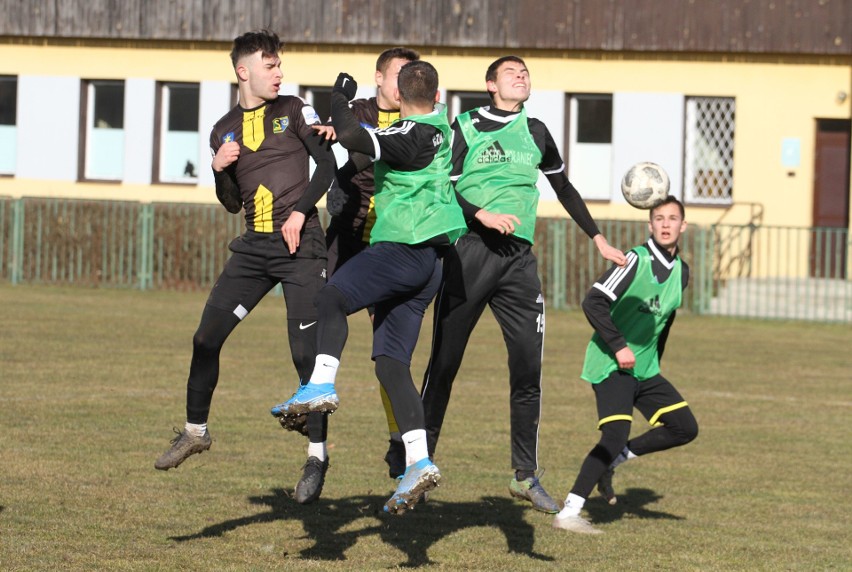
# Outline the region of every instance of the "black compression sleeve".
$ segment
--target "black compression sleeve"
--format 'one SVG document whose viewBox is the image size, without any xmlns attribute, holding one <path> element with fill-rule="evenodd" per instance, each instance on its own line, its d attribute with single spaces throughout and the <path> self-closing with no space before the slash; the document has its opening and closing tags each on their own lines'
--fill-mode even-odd
<svg viewBox="0 0 852 572">
<path fill-rule="evenodd" d="M 293 209 L 304 214 L 311 210 L 330 187 L 335 174 L 336 165 L 333 152 L 323 139 L 318 136 L 312 136 L 303 142 L 316 164 L 316 168 L 304 193 Z"/>
<path fill-rule="evenodd" d="M 606 293 L 595 287 L 591 287 L 583 301 L 582 307 L 588 321 L 612 351 L 616 352 L 627 346 L 626 339 L 614 323 L 610 312 L 611 306 L 615 301 Z M 637 264 L 629 264 L 622 277 L 619 278 L 612 294 L 617 298 L 625 292 L 635 277 Z M 622 271 L 619 267 L 613 266 L 599 277 L 595 284 L 605 284 L 613 273 Z"/>
<path fill-rule="evenodd" d="M 546 175 L 560 202 L 572 218 L 591 239 L 600 232 L 585 203 L 579 193 L 563 172 Z"/>
<path fill-rule="evenodd" d="M 233 214 L 239 213 L 242 208 L 242 200 L 238 185 L 231 174 L 226 170 L 218 172 L 214 171 L 215 188 L 217 197 L 221 204 L 225 207 L 227 211 Z"/>
<path fill-rule="evenodd" d="M 468 224 L 475 220 L 475 215 L 482 208 L 475 205 L 464 199 L 462 195 L 456 191 L 455 194 L 458 203 L 462 209 L 465 220 Z"/>
<path fill-rule="evenodd" d="M 376 154 L 372 139 L 366 130 L 362 127 L 352 111 L 346 98 L 343 94 L 333 92 L 331 96 L 331 115 L 332 121 L 338 141 L 343 147 L 351 151 L 356 151 L 372 157 Z"/>
<path fill-rule="evenodd" d="M 614 353 L 622 349 L 627 346 L 626 339 L 613 322 L 610 310 L 612 302 L 605 294 L 593 287 L 587 294 L 582 304 L 582 308 L 587 319 L 594 329 L 601 337 L 607 345 Z"/>
</svg>

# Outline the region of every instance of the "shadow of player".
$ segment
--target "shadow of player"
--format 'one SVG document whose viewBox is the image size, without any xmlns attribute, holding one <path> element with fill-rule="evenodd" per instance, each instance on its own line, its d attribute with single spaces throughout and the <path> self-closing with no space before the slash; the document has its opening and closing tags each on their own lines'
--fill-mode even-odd
<svg viewBox="0 0 852 572">
<path fill-rule="evenodd" d="M 535 529 L 523 519 L 524 512 L 532 508 L 507 498 L 483 497 L 479 502 L 447 503 L 434 500 L 419 504 L 415 509 L 402 516 L 388 515 L 382 511 L 387 497 L 383 495 L 371 495 L 332 499 L 323 498 L 310 505 L 298 505 L 284 489 L 276 488 L 268 495 L 249 498 L 250 503 L 267 506 L 269 510 L 208 526 L 195 534 L 171 537 L 173 541 L 182 542 L 196 539 L 218 537 L 244 526 L 290 520 L 300 520 L 306 533 L 303 537 L 315 541 L 312 546 L 297 553 L 300 558 L 336 561 L 346 560 L 345 552 L 361 538 L 376 535 L 384 542 L 405 554 L 406 559 L 400 566 L 415 567 L 434 563 L 429 559 L 428 551 L 433 545 L 450 534 L 466 528 L 479 527 L 493 527 L 501 530 L 508 544 L 508 552 L 521 554 L 537 560 L 552 561 L 552 557 L 534 552 Z M 365 518 L 371 519 L 364 528 L 353 530 L 350 524 Z"/>
<path fill-rule="evenodd" d="M 601 496 L 594 496 L 590 498 L 584 507 L 588 512 L 593 524 L 603 524 L 613 522 L 621 519 L 628 515 L 643 519 L 660 519 L 683 520 L 683 517 L 660 511 L 650 509 L 646 507 L 664 497 L 652 490 L 644 488 L 629 488 L 625 492 L 617 494 L 617 504 L 613 506 L 609 505 Z"/>
</svg>

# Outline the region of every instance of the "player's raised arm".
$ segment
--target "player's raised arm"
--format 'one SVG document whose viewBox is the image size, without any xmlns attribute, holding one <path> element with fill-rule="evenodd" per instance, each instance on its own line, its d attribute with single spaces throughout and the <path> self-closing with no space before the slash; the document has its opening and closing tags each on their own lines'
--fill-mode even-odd
<svg viewBox="0 0 852 572">
<path fill-rule="evenodd" d="M 372 157 L 375 151 L 373 142 L 367 131 L 362 127 L 349 106 L 349 101 L 354 98 L 357 91 L 357 82 L 348 74 L 342 71 L 338 76 L 332 91 L 331 106 L 332 124 L 335 130 L 339 143 L 348 150 L 359 152 Z"/>
<path fill-rule="evenodd" d="M 572 218 L 594 242 L 599 252 L 603 258 L 619 266 L 623 267 L 626 263 L 625 255 L 621 250 L 609 245 L 608 241 L 599 230 L 585 203 L 579 193 L 562 170 L 561 172 L 545 174 L 560 202 Z"/>
</svg>

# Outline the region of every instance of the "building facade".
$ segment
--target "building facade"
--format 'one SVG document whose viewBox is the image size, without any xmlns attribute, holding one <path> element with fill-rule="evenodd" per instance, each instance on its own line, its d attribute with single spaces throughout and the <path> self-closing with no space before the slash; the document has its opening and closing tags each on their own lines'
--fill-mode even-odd
<svg viewBox="0 0 852 572">
<path fill-rule="evenodd" d="M 405 45 L 419 50 L 440 72 L 442 96 L 452 115 L 484 103 L 484 72 L 490 62 L 504 54 L 522 55 L 531 71 L 533 90 L 527 113 L 544 120 L 562 151 L 568 174 L 598 219 L 639 219 L 648 215 L 627 205 L 620 194 L 620 178 L 633 162 L 654 161 L 669 171 L 673 193 L 690 206 L 689 220 L 700 223 L 750 223 L 779 226 L 849 228 L 850 215 L 850 123 L 852 104 L 852 6 L 845 0 L 729 1 L 623 0 L 398 2 L 387 0 L 266 2 L 178 1 L 38 0 L 25 3 L 4 2 L 5 19 L 0 22 L 0 195 L 198 203 L 215 202 L 207 136 L 214 122 L 237 102 L 229 51 L 231 38 L 250 29 L 267 28 L 277 31 L 288 45 L 282 55 L 285 93 L 301 95 L 323 112 L 338 71 L 348 71 L 358 80 L 362 97 L 374 94 L 373 75 L 376 55 L 387 46 Z M 546 217 L 565 214 L 542 177 L 540 213 Z"/>
</svg>

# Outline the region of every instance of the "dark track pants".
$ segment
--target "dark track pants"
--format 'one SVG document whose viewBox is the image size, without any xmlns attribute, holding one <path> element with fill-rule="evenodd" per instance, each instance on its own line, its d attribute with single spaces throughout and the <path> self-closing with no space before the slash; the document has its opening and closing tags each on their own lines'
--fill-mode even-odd
<svg viewBox="0 0 852 572">
<path fill-rule="evenodd" d="M 435 303 L 433 341 L 430 359 L 421 389 L 430 455 L 434 455 L 455 378 L 459 369 L 468 340 L 486 306 L 490 307 L 502 330 L 508 353 L 510 400 L 512 467 L 517 470 L 537 470 L 538 431 L 541 405 L 541 366 L 544 330 L 544 303 L 537 271 L 537 262 L 529 244 L 501 236 L 484 239 L 473 232 L 460 239 L 444 260 L 444 278 Z"/>
</svg>

